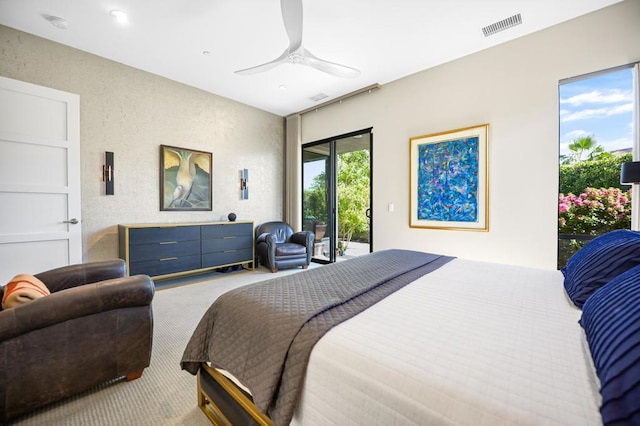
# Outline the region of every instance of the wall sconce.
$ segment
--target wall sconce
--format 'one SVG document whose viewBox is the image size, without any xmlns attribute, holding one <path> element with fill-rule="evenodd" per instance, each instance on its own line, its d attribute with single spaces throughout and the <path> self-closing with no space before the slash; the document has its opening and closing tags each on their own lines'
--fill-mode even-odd
<svg viewBox="0 0 640 426">
<path fill-rule="evenodd" d="M 640 183 L 640 161 L 636 161 L 634 162 L 627 162 L 622 164 L 621 169 L 620 184 L 629 184 Z"/>
<path fill-rule="evenodd" d="M 105 195 L 114 195 L 114 152 L 105 152 L 105 165 L 103 165 L 103 180 L 105 183 Z"/>
<path fill-rule="evenodd" d="M 240 177 L 240 197 L 243 201 L 249 198 L 248 185 L 248 169 L 244 169 L 239 171 Z"/>
</svg>

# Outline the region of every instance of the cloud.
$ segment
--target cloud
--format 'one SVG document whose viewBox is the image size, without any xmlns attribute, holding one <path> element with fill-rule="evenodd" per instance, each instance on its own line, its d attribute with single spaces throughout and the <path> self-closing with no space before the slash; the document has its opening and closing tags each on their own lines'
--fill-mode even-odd
<svg viewBox="0 0 640 426">
<path fill-rule="evenodd" d="M 603 144 L 607 147 L 607 151 L 610 152 L 622 149 L 627 149 L 633 147 L 633 141 L 631 136 L 625 136 L 612 140 L 604 141 Z"/>
<path fill-rule="evenodd" d="M 603 92 L 596 90 L 561 99 L 560 104 L 568 104 L 574 106 L 579 106 L 585 104 L 608 104 L 624 102 L 632 102 L 633 98 L 633 94 L 632 91 L 623 91 L 617 89 L 613 89 Z"/>
<path fill-rule="evenodd" d="M 586 131 L 581 129 L 577 129 L 570 132 L 564 135 L 564 140 L 568 139 L 572 140 L 583 136 L 589 135 L 590 133 Z"/>
<path fill-rule="evenodd" d="M 561 112 L 561 121 L 566 122 L 589 119 L 609 117 L 615 115 L 629 113 L 633 111 L 633 103 L 631 102 L 625 104 L 612 107 L 608 107 L 595 109 L 586 109 L 573 112 Z"/>
</svg>

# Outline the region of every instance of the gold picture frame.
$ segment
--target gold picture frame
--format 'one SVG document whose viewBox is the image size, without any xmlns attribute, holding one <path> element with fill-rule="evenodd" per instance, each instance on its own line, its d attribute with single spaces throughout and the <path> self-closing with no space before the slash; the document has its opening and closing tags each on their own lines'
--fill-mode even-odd
<svg viewBox="0 0 640 426">
<path fill-rule="evenodd" d="M 423 228 L 482 231 L 488 231 L 489 225 L 488 202 L 489 198 L 488 175 L 488 154 L 489 124 L 475 126 L 414 137 L 410 138 L 410 227 Z"/>
</svg>

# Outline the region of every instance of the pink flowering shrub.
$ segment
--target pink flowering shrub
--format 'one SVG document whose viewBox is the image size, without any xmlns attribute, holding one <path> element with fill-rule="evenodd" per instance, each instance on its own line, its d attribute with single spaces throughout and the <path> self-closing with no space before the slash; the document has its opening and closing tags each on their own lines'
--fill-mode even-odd
<svg viewBox="0 0 640 426">
<path fill-rule="evenodd" d="M 587 188 L 583 193 L 577 196 L 571 193 L 567 195 L 559 194 L 559 234 L 598 235 L 616 229 L 630 229 L 631 223 L 631 190 L 624 192 L 617 188 Z"/>
</svg>

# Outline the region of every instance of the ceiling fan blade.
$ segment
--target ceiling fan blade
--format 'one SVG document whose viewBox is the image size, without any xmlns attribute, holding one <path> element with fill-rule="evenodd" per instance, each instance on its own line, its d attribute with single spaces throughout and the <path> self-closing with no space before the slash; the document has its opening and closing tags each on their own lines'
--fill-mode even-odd
<svg viewBox="0 0 640 426">
<path fill-rule="evenodd" d="M 290 42 L 289 45 L 289 51 L 293 52 L 299 48 L 302 43 L 303 21 L 303 11 L 302 0 L 281 0 L 281 9 L 284 25 Z"/>
<path fill-rule="evenodd" d="M 300 64 L 309 66 L 323 72 L 342 78 L 352 78 L 356 77 L 361 73 L 357 69 L 318 58 L 302 46 L 303 18 L 303 11 L 302 0 L 281 0 L 281 9 L 284 26 L 290 41 L 289 46 L 277 59 L 257 66 L 241 70 L 235 71 L 235 74 L 242 75 L 251 75 L 269 70 L 283 63 Z"/>
<path fill-rule="evenodd" d="M 344 65 L 335 63 L 318 58 L 306 49 L 304 49 L 305 64 L 318 70 L 342 78 L 354 78 L 360 75 L 360 71 L 354 68 Z"/>
<path fill-rule="evenodd" d="M 240 70 L 233 72 L 238 75 L 247 75 L 256 74 L 262 72 L 267 71 L 283 63 L 288 62 L 289 50 L 290 49 L 286 49 L 279 57 L 269 62 L 263 64 L 248 68 Z"/>
</svg>

